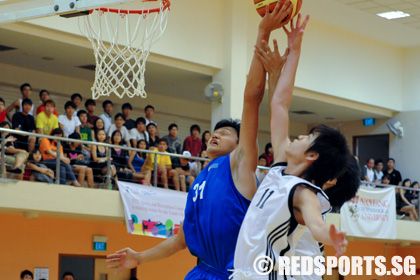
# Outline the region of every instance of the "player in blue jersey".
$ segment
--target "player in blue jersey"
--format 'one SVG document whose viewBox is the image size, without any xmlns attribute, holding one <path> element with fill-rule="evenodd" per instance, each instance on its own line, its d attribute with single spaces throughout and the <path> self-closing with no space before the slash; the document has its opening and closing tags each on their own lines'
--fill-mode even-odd
<svg viewBox="0 0 420 280">
<path fill-rule="evenodd" d="M 168 239 L 152 249 L 142 252 L 136 252 L 128 248 L 119 251 L 108 256 L 108 263 L 115 263 L 109 268 L 120 269 L 129 269 L 143 263 L 158 260 L 169 256 L 187 247 L 193 255 L 199 258 L 198 264 L 184 279 L 202 279 L 227 280 L 233 267 L 233 259 L 236 242 L 240 227 L 250 202 L 257 188 L 255 173 L 258 155 L 257 140 L 259 106 L 264 95 L 266 75 L 263 65 L 254 56 L 248 77 L 244 95 L 244 104 L 242 118 L 242 130 L 237 122 L 230 120 L 223 120 L 218 123 L 208 144 L 207 155 L 212 160 L 200 174 L 195 181 L 188 195 L 184 222 L 178 234 Z M 257 45 L 261 45 L 262 40 L 268 41 L 271 31 L 282 27 L 289 22 L 285 20 L 292 9 L 292 4 L 283 0 L 279 0 L 272 13 L 267 13 L 262 19 L 258 29 Z"/>
</svg>

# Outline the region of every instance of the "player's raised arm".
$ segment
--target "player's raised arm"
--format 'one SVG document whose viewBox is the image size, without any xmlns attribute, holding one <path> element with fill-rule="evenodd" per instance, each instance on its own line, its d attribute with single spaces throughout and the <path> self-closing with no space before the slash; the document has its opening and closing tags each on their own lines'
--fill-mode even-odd
<svg viewBox="0 0 420 280">
<path fill-rule="evenodd" d="M 284 28 L 288 38 L 288 45 L 289 53 L 282 73 L 278 82 L 270 105 L 271 109 L 271 117 L 270 121 L 271 137 L 274 153 L 274 161 L 277 162 L 286 161 L 285 151 L 289 145 L 289 117 L 288 113 L 292 100 L 295 78 L 301 52 L 301 47 L 302 39 L 306 25 L 309 19 L 309 14 L 302 23 L 301 20 L 301 15 L 299 14 L 295 25 L 293 19 L 290 24 L 290 30 Z"/>
<path fill-rule="evenodd" d="M 244 95 L 244 103 L 239 143 L 238 146 L 231 155 L 231 165 L 232 175 L 236 186 L 243 196 L 251 200 L 257 188 L 256 180 L 254 173 L 257 167 L 258 151 L 257 144 L 258 124 L 259 106 L 262 100 L 264 94 L 266 77 L 266 73 L 262 64 L 254 55 L 251 64 Z M 281 0 L 279 0 L 273 12 L 269 13 L 268 10 L 259 25 L 256 45 L 260 46 L 263 40 L 268 41 L 270 35 L 273 30 L 283 27 L 288 21 L 284 21 L 293 8 L 290 2 L 285 3 Z"/>
</svg>

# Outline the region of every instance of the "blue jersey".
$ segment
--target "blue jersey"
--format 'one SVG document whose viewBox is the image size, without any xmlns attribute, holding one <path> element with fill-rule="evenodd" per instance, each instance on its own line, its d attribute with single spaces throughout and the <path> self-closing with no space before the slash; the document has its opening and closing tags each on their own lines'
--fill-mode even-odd
<svg viewBox="0 0 420 280">
<path fill-rule="evenodd" d="M 186 243 L 192 255 L 199 257 L 199 265 L 188 274 L 185 279 L 227 279 L 230 274 L 228 270 L 233 269 L 234 254 L 236 243 L 241 225 L 250 203 L 250 201 L 242 196 L 236 188 L 232 177 L 230 165 L 230 155 L 226 155 L 215 159 L 209 163 L 203 171 L 201 171 L 189 192 L 185 212 L 185 217 L 183 226 Z"/>
</svg>

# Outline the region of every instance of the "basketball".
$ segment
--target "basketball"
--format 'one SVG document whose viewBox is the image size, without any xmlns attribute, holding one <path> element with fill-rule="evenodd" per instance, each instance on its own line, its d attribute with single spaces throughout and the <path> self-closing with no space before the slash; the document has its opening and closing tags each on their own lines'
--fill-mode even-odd
<svg viewBox="0 0 420 280">
<path fill-rule="evenodd" d="M 272 12 L 276 6 L 277 0 L 254 0 L 254 4 L 257 11 L 262 17 L 265 15 L 267 5 L 269 8 L 270 12 Z M 290 0 L 290 1 L 293 5 L 293 9 L 291 13 L 291 18 L 295 17 L 299 12 L 302 5 L 302 0 Z M 282 5 L 287 2 L 285 1 L 287 0 L 282 0 Z M 285 18 L 288 19 L 289 17 Z"/>
</svg>

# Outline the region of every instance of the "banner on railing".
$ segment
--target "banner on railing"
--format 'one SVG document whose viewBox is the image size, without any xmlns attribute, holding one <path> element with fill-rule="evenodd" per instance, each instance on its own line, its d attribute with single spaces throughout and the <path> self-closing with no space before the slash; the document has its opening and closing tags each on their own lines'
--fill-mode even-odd
<svg viewBox="0 0 420 280">
<path fill-rule="evenodd" d="M 180 225 L 184 218 L 184 213 L 187 197 L 187 193 L 130 183 L 119 181 L 118 186 L 123 203 L 127 227 L 128 232 L 132 234 L 151 236 L 153 237 L 168 238 L 178 233 Z"/>
<path fill-rule="evenodd" d="M 378 188 L 374 188 L 360 187 L 360 188 L 355 197 L 343 205 L 341 209 L 341 229 L 347 233 L 347 235 L 360 237 L 384 239 L 396 239 L 396 213 L 395 190 L 394 188 L 386 188 L 382 189 Z"/>
</svg>

